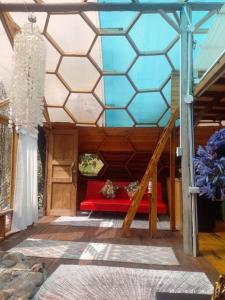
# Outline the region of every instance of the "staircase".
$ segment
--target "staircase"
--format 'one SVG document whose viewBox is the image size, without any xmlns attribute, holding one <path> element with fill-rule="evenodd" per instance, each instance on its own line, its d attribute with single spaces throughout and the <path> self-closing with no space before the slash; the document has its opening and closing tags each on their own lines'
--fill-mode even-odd
<svg viewBox="0 0 225 300">
<path fill-rule="evenodd" d="M 128 230 L 134 218 L 142 198 L 143 198 L 145 192 L 148 187 L 149 181 L 152 180 L 153 187 L 151 203 L 151 207 L 156 207 L 157 196 L 153 194 L 156 193 L 157 189 L 156 184 L 157 186 L 157 164 L 160 158 L 168 140 L 173 129 L 175 125 L 176 120 L 179 114 L 179 107 L 173 111 L 169 121 L 167 125 L 164 129 L 161 135 L 154 152 L 150 160 L 144 175 L 141 181 L 139 189 L 136 193 L 125 218 L 123 224 L 122 228 L 124 233 Z M 154 218 L 156 223 L 157 217 L 157 209 L 154 209 L 154 214 L 155 214 Z"/>
</svg>

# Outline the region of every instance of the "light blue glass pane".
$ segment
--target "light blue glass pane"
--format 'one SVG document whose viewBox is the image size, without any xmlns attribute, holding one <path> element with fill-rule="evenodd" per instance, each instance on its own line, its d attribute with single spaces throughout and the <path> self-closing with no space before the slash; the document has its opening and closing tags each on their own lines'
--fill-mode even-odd
<svg viewBox="0 0 225 300">
<path fill-rule="evenodd" d="M 161 127 L 165 127 L 169 121 L 169 120 L 171 116 L 171 111 L 169 108 L 168 111 L 167 111 L 159 122 L 159 126 Z M 178 119 L 177 121 L 176 119 L 175 126 L 178 127 L 180 126 L 180 119 Z"/>
<path fill-rule="evenodd" d="M 133 1 L 131 0 L 98 0 L 99 3 L 130 3 Z"/>
<path fill-rule="evenodd" d="M 176 70 L 179 70 L 180 68 L 180 39 L 171 49 L 168 53 L 168 55 L 172 62 L 174 67 L 175 67 Z"/>
<path fill-rule="evenodd" d="M 208 11 L 193 11 L 192 14 L 192 21 L 194 25 L 199 21 L 205 16 L 208 14 Z M 201 25 L 200 28 L 204 28 L 206 29 L 210 28 L 215 21 L 217 17 L 216 13 L 215 15 L 211 16 L 208 20 Z"/>
<path fill-rule="evenodd" d="M 140 93 L 136 95 L 134 99 L 131 103 L 128 108 L 130 112 L 137 122 L 138 123 L 157 123 L 157 122 L 160 118 L 167 108 L 167 106 L 164 100 L 160 94 L 161 93 L 155 92 L 151 92 L 153 93 Z"/>
<path fill-rule="evenodd" d="M 125 76 L 104 76 L 104 83 L 105 99 L 105 103 L 107 106 L 118 107 L 125 107 L 134 94 L 134 90 L 130 83 Z"/>
<path fill-rule="evenodd" d="M 159 126 L 161 127 L 165 127 L 167 124 L 170 118 L 171 114 L 171 110 L 169 109 L 164 115 L 160 121 L 159 122 Z"/>
<path fill-rule="evenodd" d="M 129 117 L 128 113 L 124 110 L 107 110 L 105 111 L 106 121 L 106 127 L 132 127 L 134 124 L 131 118 Z"/>
<path fill-rule="evenodd" d="M 192 21 L 193 25 L 194 25 L 202 19 L 208 12 L 209 11 L 193 11 L 192 14 Z"/>
<path fill-rule="evenodd" d="M 175 126 L 175 127 L 179 127 L 180 125 L 180 119 L 178 119 L 177 121 L 176 119 Z"/>
<path fill-rule="evenodd" d="M 167 84 L 166 84 L 162 90 L 163 94 L 167 101 L 170 106 L 171 102 L 171 80 L 169 80 Z"/>
<path fill-rule="evenodd" d="M 103 64 L 103 67 L 104 71 L 113 72 L 125 72 L 128 68 L 131 63 L 134 59 L 136 55 L 135 51 L 133 49 L 125 37 L 121 36 L 103 36 L 102 39 Z"/>
<path fill-rule="evenodd" d="M 139 50 L 143 52 L 150 51 L 161 51 L 167 48 L 173 39 L 177 36 L 177 32 L 158 14 L 144 14 L 137 21 L 132 29 L 129 34 Z"/>
<path fill-rule="evenodd" d="M 161 0 L 163 1 L 159 0 L 161 1 L 157 0 L 141 0 L 138 2 L 145 3 L 151 3 L 149 2 L 155 3 L 159 3 L 157 2 L 164 3 L 174 3 L 174 0 Z"/>
<path fill-rule="evenodd" d="M 126 12 L 128 11 L 122 12 L 118 12 L 112 11 L 114 12 L 101 12 L 100 15 L 100 28 L 115 28 L 123 30 L 127 29 L 132 22 L 135 17 L 136 17 L 137 13 L 138 12 Z"/>
<path fill-rule="evenodd" d="M 139 57 L 135 64 L 134 65 L 131 69 L 129 73 L 130 76 L 137 88 L 141 90 L 151 89 L 155 88 L 159 88 L 170 75 L 171 73 L 171 67 L 168 62 L 164 55 L 159 55 L 157 56 L 145 56 Z"/>
<path fill-rule="evenodd" d="M 207 37 L 207 35 L 201 34 L 194 34 L 194 39 L 196 43 L 195 49 L 194 49 L 193 54 L 193 58 L 194 62 L 195 60 L 198 56 L 201 51 L 203 45 L 205 40 Z"/>
<path fill-rule="evenodd" d="M 223 1 L 213 0 L 191 0 L 188 2 L 200 2 L 204 3 L 211 2 L 216 2 L 214 3 L 218 2 L 216 3 L 221 2 Z"/>
</svg>

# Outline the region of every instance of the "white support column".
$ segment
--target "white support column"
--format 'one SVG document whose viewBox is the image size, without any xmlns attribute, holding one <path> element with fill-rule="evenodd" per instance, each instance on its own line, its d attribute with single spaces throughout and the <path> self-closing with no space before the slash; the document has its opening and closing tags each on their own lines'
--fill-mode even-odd
<svg viewBox="0 0 225 300">
<path fill-rule="evenodd" d="M 198 251 L 197 239 L 196 205 L 196 195 L 190 193 L 189 187 L 194 186 L 193 156 L 194 150 L 193 114 L 193 99 L 192 95 L 193 89 L 193 78 L 192 43 L 193 33 L 192 35 L 191 16 L 192 12 L 188 5 L 183 7 L 181 13 L 181 58 L 180 93 L 180 140 L 182 151 L 182 185 L 183 207 L 183 242 L 184 252 L 187 254 L 196 256 Z"/>
</svg>

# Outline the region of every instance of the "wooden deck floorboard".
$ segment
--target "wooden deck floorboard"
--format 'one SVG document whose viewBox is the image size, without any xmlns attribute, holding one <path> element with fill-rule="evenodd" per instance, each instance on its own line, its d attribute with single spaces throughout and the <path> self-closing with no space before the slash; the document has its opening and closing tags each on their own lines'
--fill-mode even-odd
<svg viewBox="0 0 225 300">
<path fill-rule="evenodd" d="M 199 240 L 200 252 L 204 259 L 208 261 L 220 274 L 225 274 L 225 223 L 220 221 L 217 225 L 214 233 L 200 233 L 199 236 Z"/>
<path fill-rule="evenodd" d="M 85 261 L 66 259 L 44 258 L 31 258 L 35 262 L 44 262 L 49 275 L 61 264 L 89 264 L 109 266 L 113 266 L 156 269 L 173 270 L 196 271 L 205 272 L 213 283 L 218 276 L 218 272 L 213 268 L 208 257 L 204 257 L 204 256 L 196 258 L 184 255 L 182 247 L 182 238 L 179 232 L 163 231 L 158 231 L 157 238 L 153 239 L 150 238 L 148 230 L 131 229 L 129 237 L 122 236 L 122 230 L 119 229 L 105 228 L 75 227 L 69 226 L 59 226 L 50 224 L 54 218 L 50 217 L 44 217 L 35 225 L 24 231 L 12 235 L 0 243 L 0 250 L 8 250 L 20 242 L 29 237 L 31 238 L 55 240 L 75 241 L 92 242 L 113 243 L 118 244 L 141 245 L 166 246 L 172 247 L 180 264 L 179 266 L 146 265 L 133 263 L 128 263 L 93 261 Z"/>
</svg>

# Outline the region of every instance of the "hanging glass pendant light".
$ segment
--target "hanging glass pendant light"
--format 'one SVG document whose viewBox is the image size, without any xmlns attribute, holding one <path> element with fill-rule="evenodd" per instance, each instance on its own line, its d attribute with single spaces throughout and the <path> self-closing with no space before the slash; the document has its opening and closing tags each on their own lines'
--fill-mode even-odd
<svg viewBox="0 0 225 300">
<path fill-rule="evenodd" d="M 0 80 L 0 100 L 5 100 L 7 96 L 6 93 L 3 82 Z"/>
<path fill-rule="evenodd" d="M 44 92 L 45 64 L 46 56 L 46 48 L 44 40 L 36 24 L 36 17 L 31 14 L 28 18 L 29 22 L 24 25 L 19 33 L 15 36 L 14 43 L 14 69 L 12 77 L 12 83 L 10 93 L 11 119 L 15 124 L 17 128 L 25 130 L 27 133 L 36 134 L 38 125 L 42 125 L 43 100 Z"/>
</svg>

